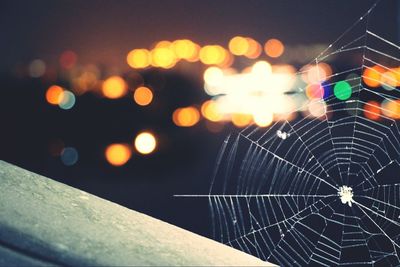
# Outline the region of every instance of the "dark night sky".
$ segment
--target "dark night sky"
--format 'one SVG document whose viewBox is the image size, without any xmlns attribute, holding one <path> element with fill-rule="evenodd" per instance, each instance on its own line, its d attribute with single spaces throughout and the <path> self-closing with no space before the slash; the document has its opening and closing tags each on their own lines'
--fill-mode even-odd
<svg viewBox="0 0 400 267">
<path fill-rule="evenodd" d="M 0 62 L 0 67 L 9 66 L 18 62 L 23 63 L 28 62 L 34 58 L 43 58 L 52 62 L 64 49 L 71 49 L 77 52 L 82 63 L 104 63 L 125 68 L 125 54 L 133 48 L 150 46 L 153 42 L 165 39 L 189 38 L 201 44 L 216 43 L 226 45 L 231 37 L 240 34 L 250 36 L 262 42 L 271 37 L 276 37 L 288 44 L 328 43 L 356 20 L 375 1 L 365 0 L 339 1 L 335 0 L 321 1 L 314 0 L 300 1 L 287 0 L 279 1 L 254 0 L 244 1 L 214 1 L 210 0 L 198 1 L 173 0 L 167 1 L 141 0 L 129 1 L 125 0 L 115 1 L 108 0 L 64 1 L 35 1 L 13 0 L 0 3 L 0 23 L 2 60 Z M 395 23 L 396 1 L 384 0 L 381 4 L 386 5 L 385 18 L 381 23 L 389 21 Z"/>
</svg>

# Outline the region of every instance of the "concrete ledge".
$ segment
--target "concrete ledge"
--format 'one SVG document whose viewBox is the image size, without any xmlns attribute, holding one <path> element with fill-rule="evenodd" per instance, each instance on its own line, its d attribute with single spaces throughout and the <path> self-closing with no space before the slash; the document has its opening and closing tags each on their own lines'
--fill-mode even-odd
<svg viewBox="0 0 400 267">
<path fill-rule="evenodd" d="M 272 265 L 232 248 L 161 221 L 128 209 L 116 204 L 4 162 L 0 160 L 0 265 L 5 266 L 36 265 L 61 265 L 74 266 L 78 265 L 129 266 L 135 265 L 144 266 L 154 265 L 165 266 L 268 266 Z"/>
</svg>

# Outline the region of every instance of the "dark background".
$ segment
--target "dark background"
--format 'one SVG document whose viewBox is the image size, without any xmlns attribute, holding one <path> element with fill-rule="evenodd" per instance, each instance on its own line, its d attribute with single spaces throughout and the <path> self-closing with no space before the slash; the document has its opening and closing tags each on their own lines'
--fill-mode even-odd
<svg viewBox="0 0 400 267">
<path fill-rule="evenodd" d="M 331 42 L 358 19 L 374 1 L 359 0 L 347 1 L 287 1 L 210 1 L 121 1 L 1 1 L 0 6 L 0 111 L 0 159 L 81 189 L 112 201 L 203 235 L 211 236 L 207 199 L 173 198 L 173 194 L 207 194 L 216 156 L 222 141 L 228 133 L 237 129 L 228 124 L 219 134 L 208 132 L 204 120 L 192 128 L 179 128 L 172 123 L 171 114 L 177 107 L 199 103 L 208 98 L 203 90 L 202 73 L 193 71 L 186 75 L 174 69 L 168 70 L 149 69 L 140 73 L 154 88 L 156 97 L 152 106 L 140 108 L 127 98 L 111 101 L 88 94 L 79 97 L 74 108 L 67 111 L 48 105 L 45 101 L 44 94 L 49 85 L 39 79 L 17 76 L 15 70 L 36 58 L 41 58 L 49 65 L 56 65 L 61 52 L 68 49 L 75 51 L 81 64 L 95 63 L 105 70 L 115 68 L 126 74 L 130 73 L 124 57 L 133 48 L 148 47 L 156 41 L 189 38 L 201 44 L 220 44 L 226 46 L 230 38 L 236 35 L 250 36 L 261 42 L 273 37 L 279 38 L 287 45 L 310 45 Z M 160 145 L 155 153 L 145 157 L 135 154 L 125 166 L 117 168 L 109 165 L 104 158 L 104 148 L 112 142 L 132 142 L 135 134 L 144 129 L 151 129 L 158 133 Z M 375 26 L 396 36 L 398 4 L 394 1 L 384 0 Z M 58 157 L 50 156 L 48 145 L 55 139 L 63 140 L 65 145 L 77 148 L 80 160 L 73 166 L 64 166 Z M 60 84 L 66 81 L 59 79 Z"/>
</svg>

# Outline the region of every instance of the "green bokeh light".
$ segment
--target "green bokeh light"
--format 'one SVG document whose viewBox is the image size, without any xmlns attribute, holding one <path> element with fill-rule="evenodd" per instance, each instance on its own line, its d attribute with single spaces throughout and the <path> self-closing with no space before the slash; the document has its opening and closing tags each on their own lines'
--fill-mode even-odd
<svg viewBox="0 0 400 267">
<path fill-rule="evenodd" d="M 339 81 L 341 82 L 337 82 L 334 87 L 334 95 L 340 100 L 346 100 L 350 98 L 352 93 L 352 89 L 350 84 L 348 82 L 344 81 Z"/>
</svg>

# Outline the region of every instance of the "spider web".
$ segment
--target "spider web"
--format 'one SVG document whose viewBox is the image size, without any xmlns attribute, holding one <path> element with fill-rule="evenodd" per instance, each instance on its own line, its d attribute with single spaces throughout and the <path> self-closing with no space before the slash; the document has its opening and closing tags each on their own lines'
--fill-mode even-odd
<svg viewBox="0 0 400 267">
<path fill-rule="evenodd" d="M 313 61 L 315 65 L 333 58 L 338 62 L 347 62 L 349 67 L 334 72 L 324 84 L 325 89 L 345 80 L 352 86 L 351 98 L 341 102 L 330 90 L 322 99 L 313 101 L 323 106 L 324 112 L 318 117 L 308 115 L 293 121 L 280 121 L 267 128 L 259 128 L 253 125 L 227 137 L 223 144 L 217 159 L 216 168 L 208 195 L 185 195 L 189 197 L 208 197 L 212 215 L 214 236 L 222 242 L 265 260 L 285 266 L 324 265 L 400 265 L 399 253 L 400 245 L 400 134 L 397 122 L 389 116 L 391 111 L 381 107 L 379 112 L 364 110 L 369 104 L 367 100 L 385 101 L 390 104 L 399 99 L 399 89 L 389 80 L 380 82 L 385 88 L 370 88 L 363 81 L 363 72 L 377 65 L 386 71 L 400 64 L 400 47 L 386 37 L 379 34 L 371 27 L 371 17 L 378 3 L 370 9 Z M 344 202 L 340 192 L 345 187 L 351 188 L 352 196 Z M 378 120 L 372 120 L 364 116 L 363 111 L 375 115 Z M 295 110 L 302 110 L 305 106 L 299 106 Z M 306 88 L 299 88 L 299 94 Z"/>
</svg>

